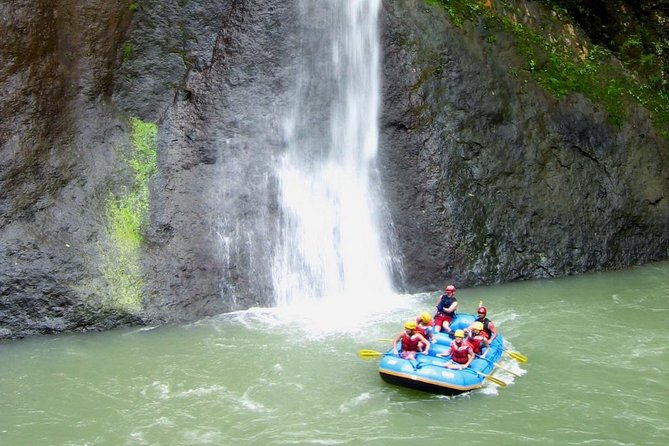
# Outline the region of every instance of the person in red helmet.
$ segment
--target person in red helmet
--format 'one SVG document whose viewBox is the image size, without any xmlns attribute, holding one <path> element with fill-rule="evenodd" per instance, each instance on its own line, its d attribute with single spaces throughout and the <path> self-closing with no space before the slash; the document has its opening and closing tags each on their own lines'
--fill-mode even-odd
<svg viewBox="0 0 669 446">
<path fill-rule="evenodd" d="M 488 344 L 491 344 L 497 336 L 497 330 L 493 322 L 487 318 L 487 311 L 486 307 L 481 304 L 477 310 L 477 319 L 470 325 L 469 330 L 471 330 L 473 326 L 476 322 L 480 322 L 483 326 L 481 334 L 487 338 Z"/>
<path fill-rule="evenodd" d="M 458 302 L 455 296 L 456 289 L 454 285 L 448 285 L 445 289 L 445 293 L 439 297 L 436 307 L 437 311 L 434 318 L 434 324 L 436 332 L 444 331 L 451 334 L 450 323 L 456 315 Z"/>
<path fill-rule="evenodd" d="M 397 336 L 393 343 L 393 353 L 397 355 L 398 353 L 398 344 L 401 340 L 401 356 L 402 358 L 411 360 L 416 358 L 416 354 L 420 352 L 421 344 L 423 348 L 422 353 L 427 355 L 429 353 L 430 343 L 424 336 L 417 331 L 417 324 L 413 321 L 407 321 L 404 325 L 404 331 Z"/>
<path fill-rule="evenodd" d="M 463 330 L 457 329 L 454 333 L 454 339 L 451 343 L 450 350 L 448 353 L 441 353 L 436 356 L 441 357 L 450 355 L 450 361 L 443 366 L 447 368 L 460 370 L 467 368 L 475 357 L 472 347 L 464 340 L 465 334 Z"/>
</svg>

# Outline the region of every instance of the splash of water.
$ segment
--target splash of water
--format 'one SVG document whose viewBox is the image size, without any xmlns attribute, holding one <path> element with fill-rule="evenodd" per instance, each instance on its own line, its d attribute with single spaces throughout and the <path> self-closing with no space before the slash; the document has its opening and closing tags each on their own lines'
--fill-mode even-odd
<svg viewBox="0 0 669 446">
<path fill-rule="evenodd" d="M 387 262 L 389 257 L 380 235 L 378 211 L 380 196 L 373 181 L 378 140 L 378 123 L 380 96 L 379 66 L 380 54 L 377 22 L 380 0 L 330 0 L 317 2 L 302 0 L 300 7 L 302 23 L 300 66 L 292 109 L 285 119 L 284 127 L 288 147 L 278 167 L 279 197 L 282 214 L 279 231 L 281 238 L 273 263 L 273 277 L 276 301 L 279 306 L 331 300 L 350 304 L 364 301 L 373 306 L 392 293 Z"/>
</svg>

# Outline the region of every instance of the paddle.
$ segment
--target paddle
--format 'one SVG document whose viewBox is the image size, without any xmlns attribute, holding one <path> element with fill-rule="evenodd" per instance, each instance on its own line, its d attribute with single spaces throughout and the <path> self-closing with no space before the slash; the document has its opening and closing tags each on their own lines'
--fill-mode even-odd
<svg viewBox="0 0 669 446">
<path fill-rule="evenodd" d="M 507 385 L 508 384 L 501 380 L 490 375 L 487 375 L 481 372 L 471 369 L 462 369 L 465 370 L 469 370 L 475 373 L 480 376 L 485 377 L 483 378 L 487 379 L 501 387 L 506 387 Z"/>
<path fill-rule="evenodd" d="M 368 360 L 369 359 L 377 359 L 387 355 L 394 355 L 390 353 L 384 353 L 369 349 L 362 349 L 358 351 L 358 356 L 362 359 Z M 416 360 L 412 361 L 407 359 L 410 364 L 415 372 L 421 366 Z M 405 359 L 407 358 L 402 358 Z"/>
<path fill-rule="evenodd" d="M 386 354 L 384 353 L 373 350 L 367 349 L 362 349 L 358 351 L 358 356 L 362 359 L 376 359 L 384 356 Z"/>
<path fill-rule="evenodd" d="M 505 371 L 513 375 L 513 376 L 520 377 L 520 375 L 506 368 L 505 368 L 498 364 L 493 362 L 487 358 L 484 357 L 477 354 L 476 357 L 477 357 L 486 361 L 491 364 L 495 367 Z"/>
<path fill-rule="evenodd" d="M 520 353 L 511 351 L 504 349 L 504 353 L 505 352 L 512 358 L 518 361 L 518 362 L 525 363 L 528 361 L 528 358 Z"/>
</svg>

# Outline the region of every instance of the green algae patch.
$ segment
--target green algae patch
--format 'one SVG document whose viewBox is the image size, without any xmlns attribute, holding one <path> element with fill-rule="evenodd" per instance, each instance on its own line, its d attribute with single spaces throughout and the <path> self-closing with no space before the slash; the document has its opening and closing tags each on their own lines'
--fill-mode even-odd
<svg viewBox="0 0 669 446">
<path fill-rule="evenodd" d="M 105 300 L 106 306 L 131 312 L 141 309 L 143 298 L 143 284 L 141 261 L 141 249 L 144 239 L 142 229 L 148 217 L 149 205 L 149 180 L 157 169 L 156 147 L 157 143 L 157 125 L 134 118 L 130 118 L 130 155 L 127 159 L 132 175 L 130 184 L 123 186 L 120 193 L 110 193 L 106 206 L 106 219 L 107 245 L 102 251 L 104 264 L 102 270 L 109 294 Z"/>
<path fill-rule="evenodd" d="M 565 10 L 554 5 L 550 8 L 536 8 L 542 12 L 530 13 L 522 4 L 508 0 L 489 2 L 482 0 L 425 0 L 429 4 L 439 4 L 447 11 L 453 24 L 461 28 L 465 22 L 478 23 L 487 34 L 486 41 L 493 46 L 497 39 L 493 33 L 503 33 L 513 36 L 517 53 L 524 62 L 525 66 L 509 68 L 512 73 L 521 70 L 528 73 L 539 84 L 556 97 L 563 97 L 573 92 L 581 94 L 606 109 L 611 125 L 621 126 L 627 118 L 627 104 L 634 103 L 647 109 L 653 123 L 660 134 L 669 140 L 669 95 L 664 87 L 664 74 L 658 71 L 657 59 L 667 48 L 668 43 L 658 42 L 654 54 L 644 54 L 640 49 L 639 37 L 632 34 L 622 46 L 622 54 L 615 54 L 611 50 L 591 43 L 577 32 Z"/>
</svg>

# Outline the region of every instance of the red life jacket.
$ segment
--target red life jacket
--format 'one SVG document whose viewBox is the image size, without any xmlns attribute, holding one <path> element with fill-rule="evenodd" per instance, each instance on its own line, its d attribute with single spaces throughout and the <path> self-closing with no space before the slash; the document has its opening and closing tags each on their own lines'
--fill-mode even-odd
<svg viewBox="0 0 669 446">
<path fill-rule="evenodd" d="M 459 346 L 455 341 L 453 341 L 450 348 L 451 358 L 452 361 L 460 364 L 464 364 L 468 362 L 469 358 L 469 353 L 472 349 L 470 345 L 466 342 L 461 342 Z"/>
<path fill-rule="evenodd" d="M 416 331 L 425 337 L 427 337 L 427 332 L 430 327 L 431 326 L 417 325 Z"/>
<path fill-rule="evenodd" d="M 418 338 L 414 335 L 410 336 L 406 333 L 402 333 L 401 339 L 402 347 L 402 351 L 418 351 L 419 342 L 420 342 Z"/>
<path fill-rule="evenodd" d="M 465 341 L 470 345 L 474 353 L 480 355 L 482 352 L 482 348 L 481 344 L 484 339 L 485 338 L 480 335 L 472 337 L 467 337 Z"/>
</svg>

